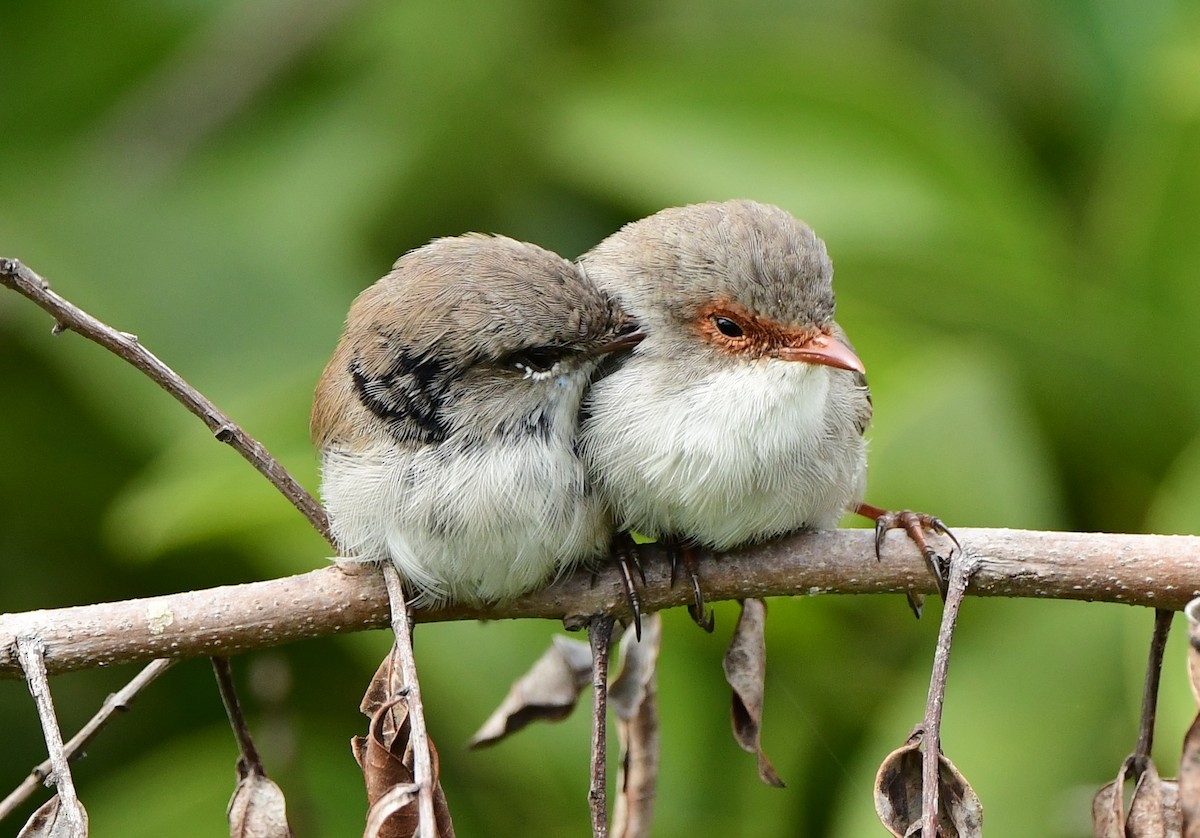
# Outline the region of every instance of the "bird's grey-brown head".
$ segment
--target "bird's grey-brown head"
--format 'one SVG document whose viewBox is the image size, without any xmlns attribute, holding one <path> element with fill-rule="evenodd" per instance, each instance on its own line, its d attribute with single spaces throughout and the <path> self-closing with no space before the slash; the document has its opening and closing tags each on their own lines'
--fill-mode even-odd
<svg viewBox="0 0 1200 838">
<path fill-rule="evenodd" d="M 360 294 L 351 307 L 344 335 L 319 384 L 312 417 L 312 432 L 315 443 L 357 445 L 382 426 L 395 441 L 408 444 L 438 442 L 467 430 L 477 436 L 549 432 L 559 412 L 571 415 L 597 359 L 614 348 L 632 345 L 633 322 L 611 298 L 586 280 L 570 262 L 537 246 L 503 237 L 470 234 L 434 241 L 399 258 L 390 273 Z"/>
<path fill-rule="evenodd" d="M 649 337 L 638 352 L 670 356 L 697 347 L 716 363 L 735 363 L 742 359 L 781 359 L 862 371 L 862 365 L 834 325 L 833 268 L 823 243 L 809 227 L 778 207 L 745 200 L 732 200 L 667 209 L 625 226 L 580 259 L 580 267 L 591 280 L 612 294 L 642 323 Z"/>
<path fill-rule="evenodd" d="M 698 309 L 720 298 L 737 299 L 750 313 L 787 326 L 823 326 L 831 321 L 834 314 L 833 269 L 824 244 L 808 226 L 780 208 L 748 200 L 730 200 L 667 209 L 623 227 L 579 260 L 587 276 L 629 302 L 631 310 L 668 311 L 682 321 L 694 321 Z"/>
</svg>

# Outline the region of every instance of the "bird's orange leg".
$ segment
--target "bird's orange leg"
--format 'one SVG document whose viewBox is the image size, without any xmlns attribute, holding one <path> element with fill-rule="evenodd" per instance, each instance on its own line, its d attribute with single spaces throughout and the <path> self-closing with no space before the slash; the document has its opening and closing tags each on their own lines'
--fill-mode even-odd
<svg viewBox="0 0 1200 838">
<path fill-rule="evenodd" d="M 894 529 L 902 529 L 919 549 L 935 580 L 939 593 L 944 597 L 946 593 L 947 578 L 943 568 L 944 561 L 928 543 L 925 533 L 930 532 L 948 537 L 955 548 L 961 550 L 961 546 L 952 532 L 935 516 L 910 510 L 890 511 L 864 503 L 853 506 L 853 512 L 875 522 L 875 550 L 877 559 L 881 558 L 882 547 L 887 531 Z M 919 617 L 922 601 L 919 595 L 909 592 L 909 603 Z"/>
</svg>

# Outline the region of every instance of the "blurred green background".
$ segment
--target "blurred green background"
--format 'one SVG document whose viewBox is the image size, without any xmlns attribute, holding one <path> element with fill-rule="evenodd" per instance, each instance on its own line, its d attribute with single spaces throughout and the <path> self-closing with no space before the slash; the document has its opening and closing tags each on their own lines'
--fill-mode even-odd
<svg viewBox="0 0 1200 838">
<path fill-rule="evenodd" d="M 254 433 L 312 490 L 319 481 L 306 433 L 308 399 L 352 298 L 403 252 L 436 236 L 475 230 L 508 233 L 575 256 L 627 221 L 682 202 L 746 196 L 779 204 L 811 223 L 827 242 L 838 272 L 839 317 L 866 361 L 875 396 L 870 502 L 935 511 L 951 525 L 1190 532 L 1200 517 L 1200 329 L 1200 10 L 1195 3 L 896 0 L 701 2 L 494 0 L 379 2 L 7 2 L 0 6 L 0 255 L 22 258 L 70 299 L 141 340 Z M 74 334 L 51 339 L 46 315 L 7 291 L 0 303 L 0 611 L 21 611 L 272 577 L 325 565 L 328 550 L 265 482 L 149 381 Z M 684 614 L 668 614 L 660 686 L 664 731 L 657 834 L 882 836 L 871 805 L 874 769 L 920 717 L 939 609 L 915 623 L 899 597 L 828 597 L 771 604 L 764 745 L 789 788 L 766 789 L 730 737 L 720 659 L 736 614 L 720 606 L 715 636 L 695 631 Z M 1090 795 L 1132 750 L 1150 612 L 1114 605 L 969 600 L 951 673 L 944 746 L 981 795 L 991 836 L 1086 836 Z M 558 627 L 531 623 L 421 626 L 417 654 L 459 835 L 586 835 L 587 722 L 584 713 L 473 755 L 460 747 Z M 96 835 L 222 836 L 235 754 L 206 661 L 179 665 L 94 744 L 75 774 Z M 365 803 L 347 739 L 365 727 L 356 703 L 389 639 L 375 633 L 293 645 L 236 660 L 271 773 L 283 786 L 300 835 L 360 835 Z M 0 682 L 0 794 L 45 754 L 23 683 Z M 1181 737 L 1193 713 L 1178 638 L 1171 647 L 1156 754 L 1163 774 L 1175 775 Z M 54 695 L 66 729 L 74 730 L 134 670 L 123 668 L 55 678 Z"/>
</svg>

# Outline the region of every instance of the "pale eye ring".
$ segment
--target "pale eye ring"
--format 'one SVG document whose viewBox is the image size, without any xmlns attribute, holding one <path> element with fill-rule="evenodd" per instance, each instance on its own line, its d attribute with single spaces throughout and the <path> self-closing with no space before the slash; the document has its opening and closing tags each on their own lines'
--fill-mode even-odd
<svg viewBox="0 0 1200 838">
<path fill-rule="evenodd" d="M 712 321 L 720 332 L 727 337 L 734 338 L 740 338 L 744 336 L 745 332 L 742 326 L 730 318 L 718 315 L 713 315 Z"/>
<path fill-rule="evenodd" d="M 501 365 L 521 373 L 523 377 L 538 380 L 549 377 L 556 365 L 572 352 L 569 347 L 553 346 L 535 346 L 513 352 L 501 359 Z"/>
</svg>

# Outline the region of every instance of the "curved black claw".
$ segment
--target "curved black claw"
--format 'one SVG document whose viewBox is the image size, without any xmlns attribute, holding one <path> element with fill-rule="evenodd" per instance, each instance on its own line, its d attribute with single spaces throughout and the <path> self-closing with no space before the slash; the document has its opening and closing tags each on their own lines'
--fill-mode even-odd
<svg viewBox="0 0 1200 838">
<path fill-rule="evenodd" d="M 706 606 L 706 602 L 700 586 L 698 576 L 693 569 L 689 568 L 693 591 L 694 599 L 693 603 L 688 605 L 688 611 L 694 622 L 708 633 L 712 633 L 715 626 L 715 618 L 712 610 Z"/>
<path fill-rule="evenodd" d="M 687 608 L 689 614 L 695 623 L 707 633 L 712 633 L 715 627 L 715 619 L 714 614 L 711 608 L 707 608 L 703 602 L 690 604 Z"/>
<path fill-rule="evenodd" d="M 693 589 L 694 602 L 688 605 L 688 611 L 694 622 L 709 634 L 715 628 L 715 619 L 712 610 L 708 608 L 699 581 L 697 562 L 693 547 L 688 543 L 667 542 L 662 545 L 668 551 L 671 567 L 671 586 L 674 587 L 678 573 L 678 567 L 682 564 L 688 572 Z"/>
<path fill-rule="evenodd" d="M 910 510 L 888 511 L 860 504 L 856 510 L 860 514 L 873 519 L 875 523 L 875 556 L 880 560 L 886 533 L 893 529 L 902 529 L 919 549 L 934 579 L 940 595 L 944 598 L 947 593 L 949 559 L 941 557 L 928 543 L 925 534 L 930 532 L 947 537 L 960 552 L 961 545 L 955 535 L 935 516 Z M 923 600 L 922 596 L 910 592 L 908 596 L 909 604 L 919 618 Z"/>
<path fill-rule="evenodd" d="M 646 580 L 636 543 L 628 532 L 622 532 L 615 537 L 612 550 L 612 559 L 620 571 L 622 583 L 627 602 L 632 613 L 636 639 L 640 642 L 641 638 L 642 611 L 640 598 L 633 576 L 635 569 L 645 586 Z"/>
</svg>

